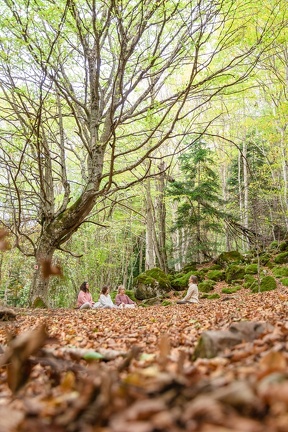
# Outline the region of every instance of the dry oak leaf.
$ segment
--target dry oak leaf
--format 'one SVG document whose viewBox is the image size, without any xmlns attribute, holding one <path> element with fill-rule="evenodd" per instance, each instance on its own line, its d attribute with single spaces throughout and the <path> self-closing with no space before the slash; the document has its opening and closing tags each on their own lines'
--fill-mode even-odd
<svg viewBox="0 0 288 432">
<path fill-rule="evenodd" d="M 32 366 L 29 361 L 29 357 L 40 349 L 44 344 L 48 338 L 44 324 L 36 329 L 25 332 L 21 334 L 10 342 L 5 352 L 0 358 L 0 367 L 8 363 L 7 371 L 8 375 L 7 379 L 8 385 L 12 392 L 16 392 L 27 380 L 30 374 Z"/>
<path fill-rule="evenodd" d="M 63 275 L 61 267 L 58 265 L 53 265 L 51 262 L 51 260 L 45 259 L 44 259 L 40 261 L 42 274 L 43 278 L 46 279 L 50 277 L 51 276 L 57 276 L 62 277 Z"/>
<path fill-rule="evenodd" d="M 12 249 L 9 243 L 6 238 L 9 234 L 9 232 L 5 229 L 0 229 L 0 250 L 4 251 Z"/>
</svg>

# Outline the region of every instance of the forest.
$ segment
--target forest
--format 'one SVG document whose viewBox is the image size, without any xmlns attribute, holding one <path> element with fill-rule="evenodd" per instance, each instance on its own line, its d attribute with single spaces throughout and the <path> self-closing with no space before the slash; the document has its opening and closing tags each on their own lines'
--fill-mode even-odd
<svg viewBox="0 0 288 432">
<path fill-rule="evenodd" d="M 146 270 L 158 267 L 166 273 L 179 271 L 188 263 L 210 261 L 223 252 L 236 250 L 242 253 L 263 249 L 273 241 L 282 242 L 287 236 L 287 173 L 287 13 L 285 1 L 189 1 L 129 2 L 19 1 L 2 1 L 0 78 L 1 116 L 0 185 L 1 227 L 0 296 L 10 306 L 26 306 L 36 304 L 37 300 L 50 307 L 71 307 L 83 280 L 88 280 L 95 296 L 105 283 L 114 289 L 121 283 L 133 290 L 133 279 Z M 42 278 L 42 262 L 61 270 L 62 278 Z"/>
<path fill-rule="evenodd" d="M 287 432 L 288 416 L 288 321 L 287 317 L 288 293 L 288 8 L 285 0 L 27 0 L 0 0 L 0 416 L 0 432 Z M 109 287 L 113 303 L 119 286 L 131 297 L 134 309 L 77 309 L 77 295 L 87 280 L 93 301 L 97 301 L 103 287 Z M 181 303 L 191 279 L 197 282 L 198 303 Z"/>
</svg>

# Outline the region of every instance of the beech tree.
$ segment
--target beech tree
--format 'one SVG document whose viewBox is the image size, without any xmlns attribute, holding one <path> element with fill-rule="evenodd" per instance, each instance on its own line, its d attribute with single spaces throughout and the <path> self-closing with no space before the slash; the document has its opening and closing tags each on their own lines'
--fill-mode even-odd
<svg viewBox="0 0 288 432">
<path fill-rule="evenodd" d="M 4 0 L 2 9 L 0 74 L 1 94 L 1 133 L 2 147 L 0 153 L 2 223 L 13 233 L 16 245 L 26 256 L 35 256 L 35 272 L 31 290 L 31 305 L 49 304 L 48 279 L 43 279 L 40 272 L 41 262 L 51 262 L 56 249 L 60 249 L 81 225 L 89 220 L 89 215 L 99 200 L 146 178 L 149 174 L 155 151 L 173 137 L 191 134 L 191 143 L 204 133 L 210 123 L 199 125 L 198 116 L 219 94 L 229 92 L 248 77 L 263 52 L 267 50 L 281 28 L 279 18 L 274 29 L 275 14 L 280 14 L 279 1 L 264 3 L 229 0 L 161 0 L 153 2 L 146 0 L 76 0 Z M 249 36 L 245 44 L 237 45 L 245 34 Z M 184 119 L 186 123 L 185 130 L 176 127 Z M 263 23 L 263 8 L 268 9 Z M 147 96 L 153 92 L 153 101 Z"/>
</svg>

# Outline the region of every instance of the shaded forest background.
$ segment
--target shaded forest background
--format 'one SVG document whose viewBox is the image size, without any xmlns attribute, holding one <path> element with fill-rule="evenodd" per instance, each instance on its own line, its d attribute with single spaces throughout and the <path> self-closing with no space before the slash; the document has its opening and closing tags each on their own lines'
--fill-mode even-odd
<svg viewBox="0 0 288 432">
<path fill-rule="evenodd" d="M 132 290 L 133 279 L 145 270 L 158 267 L 167 273 L 180 271 L 187 264 L 209 262 L 224 251 L 237 250 L 244 254 L 252 250 L 262 251 L 273 241 L 280 243 L 287 238 L 288 220 L 288 164 L 287 159 L 288 91 L 288 60 L 287 9 L 284 1 L 245 2 L 241 1 L 131 2 L 92 3 L 88 1 L 30 2 L 2 1 L 0 76 L 1 145 L 0 156 L 0 217 L 1 221 L 0 292 L 3 303 L 25 307 L 39 297 L 53 308 L 74 306 L 80 284 L 88 278 L 94 297 L 105 283 L 114 288 L 121 283 Z M 42 280 L 40 270 L 44 260 L 62 269 L 63 277 Z M 5 244 L 8 237 L 11 249 Z"/>
</svg>

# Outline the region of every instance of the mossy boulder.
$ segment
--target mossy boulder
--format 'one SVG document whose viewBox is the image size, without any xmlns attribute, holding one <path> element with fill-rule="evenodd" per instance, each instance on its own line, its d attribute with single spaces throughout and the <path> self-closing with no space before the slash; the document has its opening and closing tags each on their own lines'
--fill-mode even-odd
<svg viewBox="0 0 288 432">
<path fill-rule="evenodd" d="M 284 251 L 288 252 L 288 240 L 287 240 L 283 242 L 279 245 L 279 250 L 282 252 L 286 252 Z"/>
<path fill-rule="evenodd" d="M 175 277 L 170 281 L 171 283 L 172 289 L 176 290 L 177 291 L 181 291 L 185 289 L 187 289 L 190 276 L 194 274 L 195 272 L 193 271 L 191 271 L 186 274 L 181 273 L 177 275 L 174 275 L 177 277 Z"/>
<path fill-rule="evenodd" d="M 260 284 L 260 292 L 271 291 L 276 289 L 277 288 L 277 284 L 275 279 L 271 276 L 265 276 L 261 279 Z M 251 291 L 255 293 L 258 292 L 258 286 L 254 286 L 256 287 L 251 288 Z"/>
<path fill-rule="evenodd" d="M 253 289 L 254 287 L 258 287 L 258 284 L 256 279 L 251 275 L 245 275 L 244 278 L 244 285 L 243 283 L 244 288 Z"/>
<path fill-rule="evenodd" d="M 268 249 L 273 250 L 278 249 L 278 241 L 274 240 L 276 241 L 273 241 L 269 244 Z"/>
<path fill-rule="evenodd" d="M 225 252 L 221 253 L 215 261 L 215 263 L 225 267 L 230 263 L 237 263 L 244 262 L 245 260 L 244 256 L 237 251 L 232 251 L 228 252 Z"/>
<path fill-rule="evenodd" d="M 46 309 L 47 307 L 47 306 L 44 302 L 40 297 L 36 297 L 32 305 L 32 308 Z"/>
<path fill-rule="evenodd" d="M 257 274 L 258 272 L 258 268 L 257 264 L 250 264 L 245 266 L 245 274 Z"/>
<path fill-rule="evenodd" d="M 222 289 L 222 293 L 228 294 L 232 294 L 236 292 L 240 289 L 241 289 L 241 286 L 236 286 L 234 287 L 228 288 L 224 288 Z"/>
<path fill-rule="evenodd" d="M 235 280 L 243 279 L 245 275 L 245 270 L 243 267 L 235 265 L 231 265 L 227 268 L 226 273 L 226 279 L 225 279 L 227 283 L 231 283 L 234 279 Z"/>
<path fill-rule="evenodd" d="M 269 254 L 265 253 L 264 253 L 262 254 L 261 254 L 259 258 L 260 260 L 260 264 L 264 266 L 268 264 L 270 262 L 271 256 Z"/>
<path fill-rule="evenodd" d="M 187 264 L 182 268 L 182 272 L 185 273 L 189 273 L 190 271 L 190 273 L 194 271 L 196 271 L 196 263 L 194 262 Z"/>
<path fill-rule="evenodd" d="M 288 277 L 286 278 L 281 279 L 281 283 L 285 286 L 288 286 Z"/>
<path fill-rule="evenodd" d="M 199 283 L 198 286 L 200 292 L 207 293 L 213 290 L 215 283 L 215 281 L 211 280 L 206 280 Z"/>
<path fill-rule="evenodd" d="M 171 284 L 169 279 L 167 275 L 159 268 L 153 268 L 142 273 L 135 278 L 133 284 L 135 288 L 135 299 L 142 300 L 149 299 L 154 297 L 158 297 L 171 290 Z"/>
<path fill-rule="evenodd" d="M 207 297 L 205 297 L 209 300 L 218 299 L 220 298 L 220 295 L 217 293 L 212 293 L 214 294 L 207 295 Z"/>
<path fill-rule="evenodd" d="M 273 275 L 277 278 L 285 277 L 287 276 L 288 278 L 288 267 L 284 267 L 277 266 L 276 268 L 275 266 L 272 270 Z"/>
<path fill-rule="evenodd" d="M 223 270 L 211 270 L 207 272 L 206 275 L 208 279 L 216 281 L 221 281 L 225 279 L 225 271 Z"/>
<path fill-rule="evenodd" d="M 210 266 L 209 269 L 210 270 L 221 270 L 222 269 L 221 265 L 217 264 L 214 264 Z"/>
<path fill-rule="evenodd" d="M 283 252 L 275 256 L 274 260 L 277 264 L 281 264 L 288 263 L 288 252 Z"/>
</svg>

